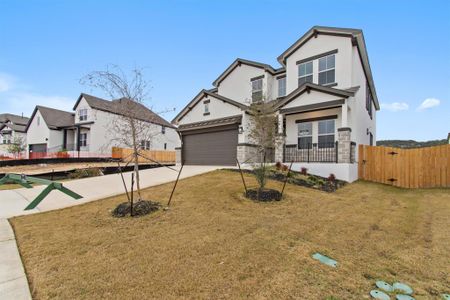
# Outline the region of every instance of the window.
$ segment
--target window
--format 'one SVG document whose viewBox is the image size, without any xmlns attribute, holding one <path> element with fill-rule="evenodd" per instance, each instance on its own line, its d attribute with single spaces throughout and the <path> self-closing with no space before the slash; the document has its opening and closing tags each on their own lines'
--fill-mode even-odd
<svg viewBox="0 0 450 300">
<path fill-rule="evenodd" d="M 80 136 L 80 146 L 82 147 L 86 147 L 87 145 L 87 133 L 81 133 Z"/>
<path fill-rule="evenodd" d="M 286 95 L 286 77 L 283 77 L 278 79 L 278 97 L 282 97 Z"/>
<path fill-rule="evenodd" d="M 318 147 L 321 148 L 333 148 L 335 144 L 335 121 L 334 119 L 330 119 L 328 120 L 323 120 L 318 122 Z"/>
<path fill-rule="evenodd" d="M 161 133 L 164 134 L 166 133 L 166 128 L 167 127 L 163 126 L 161 128 Z"/>
<path fill-rule="evenodd" d="M 209 102 L 205 102 L 204 105 L 204 115 L 210 114 L 209 109 Z"/>
<path fill-rule="evenodd" d="M 141 145 L 140 145 L 142 150 L 150 150 L 151 146 L 150 148 L 151 144 L 150 146 L 150 141 L 145 140 L 141 140 Z"/>
<path fill-rule="evenodd" d="M 37 124 L 39 127 L 40 123 L 40 116 L 38 116 L 37 119 Z"/>
<path fill-rule="evenodd" d="M 87 109 L 80 109 L 79 112 L 79 121 L 86 121 L 87 119 Z"/>
<path fill-rule="evenodd" d="M 312 148 L 312 122 L 307 122 L 303 123 L 298 123 L 298 149 L 308 149 Z"/>
<path fill-rule="evenodd" d="M 366 87 L 366 110 L 367 110 L 370 117 L 371 119 L 372 117 L 372 97 L 369 85 L 367 82 Z"/>
<path fill-rule="evenodd" d="M 251 81 L 252 89 L 252 100 L 253 102 L 257 102 L 262 100 L 262 86 L 263 80 L 264 79 L 260 78 Z"/>
<path fill-rule="evenodd" d="M 298 71 L 298 86 L 300 86 L 305 83 L 308 82 L 313 82 L 313 63 L 314 62 L 310 61 L 308 62 L 307 62 L 299 64 Z"/>
<path fill-rule="evenodd" d="M 319 85 L 324 85 L 331 84 L 335 82 L 335 55 L 333 54 L 320 58 L 319 59 Z"/>
</svg>

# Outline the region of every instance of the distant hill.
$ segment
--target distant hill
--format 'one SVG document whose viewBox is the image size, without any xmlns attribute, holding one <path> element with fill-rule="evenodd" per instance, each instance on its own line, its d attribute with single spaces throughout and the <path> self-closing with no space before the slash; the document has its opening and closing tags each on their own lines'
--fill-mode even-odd
<svg viewBox="0 0 450 300">
<path fill-rule="evenodd" d="M 377 141 L 377 146 L 397 147 L 398 148 L 418 148 L 434 146 L 439 145 L 443 145 L 448 144 L 448 142 L 445 138 L 441 140 L 434 140 L 421 142 L 413 140 L 383 140 Z"/>
</svg>

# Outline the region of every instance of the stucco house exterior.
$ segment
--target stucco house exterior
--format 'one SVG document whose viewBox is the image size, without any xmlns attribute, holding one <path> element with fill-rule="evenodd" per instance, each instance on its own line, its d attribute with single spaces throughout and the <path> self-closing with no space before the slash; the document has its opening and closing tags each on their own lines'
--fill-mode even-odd
<svg viewBox="0 0 450 300">
<path fill-rule="evenodd" d="M 174 150 L 181 142 L 174 126 L 144 106 L 124 98 L 111 101 L 83 93 L 81 93 L 74 105 L 72 113 L 42 106 L 36 106 L 27 126 L 27 140 L 28 150 L 31 156 L 40 156 L 35 152 L 44 153 L 57 153 L 62 151 L 67 152 L 71 156 L 94 157 L 111 156 L 112 146 L 127 147 L 117 136 L 115 128 L 121 121 L 123 107 L 127 107 L 135 114 L 136 118 L 148 125 L 148 132 L 154 133 L 151 138 L 147 135 L 145 139 L 139 141 L 141 148 L 155 150 Z"/>
<path fill-rule="evenodd" d="M 8 145 L 12 143 L 18 139 L 21 139 L 25 144 L 26 140 L 26 126 L 29 120 L 29 118 L 22 116 L 6 113 L 0 115 L 0 155 L 9 156 L 8 149 Z"/>
<path fill-rule="evenodd" d="M 236 165 L 236 160 L 242 163 L 247 161 L 256 154 L 256 149 L 248 135 L 252 117 L 248 114 L 248 108 L 253 102 L 266 101 L 271 102 L 278 119 L 278 131 L 280 142 L 274 151 L 273 161 L 294 162 L 293 169 L 298 170 L 305 166 L 310 173 L 325 176 L 333 173 L 337 178 L 352 182 L 357 179 L 358 144 L 375 145 L 376 135 L 376 115 L 379 105 L 362 30 L 356 29 L 314 26 L 278 57 L 279 67 L 275 68 L 267 64 L 237 58 L 213 83 L 214 88 L 200 91 L 174 119 L 172 123 L 177 125 L 182 138 L 182 147 L 178 149 L 179 161 L 188 164 Z"/>
</svg>

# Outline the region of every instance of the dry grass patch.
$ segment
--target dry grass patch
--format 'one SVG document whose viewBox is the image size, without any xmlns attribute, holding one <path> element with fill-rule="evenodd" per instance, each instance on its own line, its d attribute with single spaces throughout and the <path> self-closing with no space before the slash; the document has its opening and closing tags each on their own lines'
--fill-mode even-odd
<svg viewBox="0 0 450 300">
<path fill-rule="evenodd" d="M 449 288 L 450 218 L 450 190 L 402 190 L 381 185 L 361 182 L 349 185 L 331 194 L 292 185 L 286 187 L 286 200 L 270 203 L 257 203 L 243 198 L 240 174 L 227 171 L 217 171 L 180 181 L 171 210 L 139 218 L 118 219 L 111 217 L 110 212 L 117 204 L 125 200 L 125 196 L 115 197 L 62 210 L 12 219 L 33 295 L 37 299 L 60 298 L 66 299 L 181 298 L 244 298 L 273 299 L 286 298 L 309 299 L 365 299 L 377 278 L 389 281 L 400 280 L 411 285 L 416 291 L 417 298 L 431 298 Z M 144 190 L 145 199 L 167 201 L 172 183 Z M 321 264 L 310 257 L 317 250 L 337 260 L 340 265 L 335 269 Z M 281 187 L 281 182 L 270 182 L 268 187 Z"/>
</svg>

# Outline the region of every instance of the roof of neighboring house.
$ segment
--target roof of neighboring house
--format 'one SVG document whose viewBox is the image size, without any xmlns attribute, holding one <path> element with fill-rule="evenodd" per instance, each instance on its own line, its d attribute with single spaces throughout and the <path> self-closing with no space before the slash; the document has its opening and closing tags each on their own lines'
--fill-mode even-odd
<svg viewBox="0 0 450 300">
<path fill-rule="evenodd" d="M 202 121 L 183 125 L 180 125 L 178 128 L 179 131 L 184 131 L 198 129 L 208 128 L 217 126 L 221 126 L 234 124 L 241 123 L 242 119 L 242 115 L 236 115 L 234 116 L 227 117 L 216 119 L 214 119 L 206 121 Z"/>
<path fill-rule="evenodd" d="M 0 123 L 5 123 L 9 121 L 15 124 L 24 125 L 26 126 L 27 122 L 28 124 L 29 118 L 27 117 L 25 117 L 8 113 L 3 113 L 5 114 L 0 114 Z"/>
<path fill-rule="evenodd" d="M 123 111 L 125 105 L 127 110 L 131 110 L 133 114 L 138 119 L 148 122 L 172 128 L 174 128 L 174 126 L 144 105 L 126 98 L 117 99 L 110 101 L 84 93 L 81 93 L 78 99 L 73 108 L 74 111 L 83 97 L 87 102 L 91 108 L 115 114 L 120 115 L 126 115 Z"/>
<path fill-rule="evenodd" d="M 3 130 L 3 128 L 7 127 L 11 129 L 12 131 L 25 133 L 26 131 L 26 125 L 16 124 L 8 124 L 2 123 L 4 124 L 0 124 L 0 130 Z"/>
<path fill-rule="evenodd" d="M 57 130 L 63 127 L 74 126 L 74 114 L 70 112 L 60 110 L 52 108 L 41 106 L 36 106 L 28 123 L 26 127 L 26 131 L 27 131 L 34 117 L 38 110 L 42 116 L 48 128 Z"/>
<path fill-rule="evenodd" d="M 305 92 L 310 92 L 308 91 L 313 90 L 345 98 L 351 97 L 355 95 L 356 87 L 351 89 L 343 90 L 319 85 L 312 83 L 305 83 L 294 90 L 289 94 L 284 97 L 277 100 L 274 104 L 274 108 L 278 109 L 284 106 L 293 100 L 297 97 Z"/>
<path fill-rule="evenodd" d="M 215 93 L 211 92 L 211 90 L 207 90 L 203 89 L 198 93 L 172 121 L 172 123 L 174 123 L 178 122 L 197 104 L 202 98 L 202 97 L 207 95 L 223 101 L 224 102 L 242 109 L 248 109 L 248 106 L 244 104 L 223 96 Z"/>
<path fill-rule="evenodd" d="M 372 75 L 368 55 L 364 38 L 363 33 L 361 29 L 345 28 L 330 27 L 320 26 L 314 26 L 279 56 L 277 60 L 285 67 L 286 59 L 293 53 L 309 40 L 314 37 L 320 34 L 326 35 L 330 35 L 348 37 L 352 39 L 352 44 L 357 46 L 361 60 L 362 66 L 368 82 L 375 104 L 376 109 L 379 110 L 380 108 Z"/>
<path fill-rule="evenodd" d="M 273 75 L 282 73 L 285 71 L 284 67 L 276 69 L 271 66 L 267 64 L 240 58 L 237 58 L 223 73 L 219 75 L 219 76 L 213 83 L 213 84 L 216 88 L 234 69 L 242 64 L 252 66 L 254 67 L 263 69 Z"/>
</svg>

